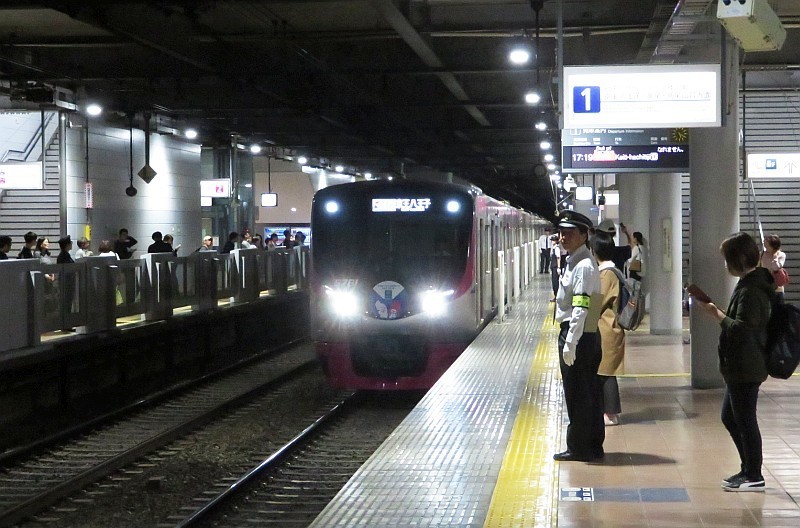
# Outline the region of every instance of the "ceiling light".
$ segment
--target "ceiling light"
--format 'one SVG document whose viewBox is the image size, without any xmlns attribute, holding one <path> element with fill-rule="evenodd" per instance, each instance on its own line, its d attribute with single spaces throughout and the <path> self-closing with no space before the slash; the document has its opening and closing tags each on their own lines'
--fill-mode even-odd
<svg viewBox="0 0 800 528">
<path fill-rule="evenodd" d="M 554 155 L 549 153 L 544 156 L 544 161 L 548 162 L 552 162 L 554 159 Z"/>
<path fill-rule="evenodd" d="M 303 165 L 305 165 L 308 161 L 308 159 L 304 156 L 299 156 L 297 159 L 298 164 Z"/>
<path fill-rule="evenodd" d="M 530 51 L 522 47 L 516 47 L 510 51 L 508 58 L 511 63 L 517 65 L 522 65 L 527 63 L 530 59 Z"/>
<path fill-rule="evenodd" d="M 547 165 L 548 170 L 552 171 L 556 169 L 556 165 L 551 163 Z"/>
<path fill-rule="evenodd" d="M 250 148 L 251 153 L 256 154 L 260 153 L 261 151 L 261 146 L 257 144 L 253 144 Z"/>
<path fill-rule="evenodd" d="M 103 110 L 101 106 L 95 103 L 94 103 L 87 105 L 86 110 L 87 114 L 91 116 L 97 116 L 101 114 Z"/>
<path fill-rule="evenodd" d="M 246 188 L 252 188 L 252 184 L 250 183 L 248 183 L 243 186 Z"/>
<path fill-rule="evenodd" d="M 550 142 L 548 141 L 542 141 L 540 144 L 540 148 L 543 150 L 549 150 L 551 147 L 552 146 Z"/>
<path fill-rule="evenodd" d="M 184 134 L 186 138 L 190 139 L 194 139 L 198 137 L 198 132 L 194 129 L 190 129 L 192 128 L 186 130 Z"/>
<path fill-rule="evenodd" d="M 547 125 L 545 122 L 541 121 L 536 123 L 535 128 L 538 130 L 543 131 L 547 129 Z"/>
<path fill-rule="evenodd" d="M 342 173 L 344 171 L 344 167 L 341 165 L 336 165 L 335 167 L 335 171 L 338 173 Z"/>
<path fill-rule="evenodd" d="M 541 101 L 541 97 L 538 93 L 534 92 L 529 92 L 525 94 L 525 102 L 528 104 L 537 104 Z"/>
<path fill-rule="evenodd" d="M 291 212 L 296 212 L 297 210 L 297 208 L 293 207 L 291 208 Z"/>
</svg>

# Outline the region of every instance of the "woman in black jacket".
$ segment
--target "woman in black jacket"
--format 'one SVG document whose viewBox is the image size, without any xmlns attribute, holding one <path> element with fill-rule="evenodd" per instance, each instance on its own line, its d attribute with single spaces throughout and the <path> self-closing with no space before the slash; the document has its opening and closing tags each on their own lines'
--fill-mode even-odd
<svg viewBox="0 0 800 528">
<path fill-rule="evenodd" d="M 757 420 L 757 401 L 760 384 L 768 377 L 764 355 L 767 337 L 767 327 L 774 295 L 773 279 L 768 271 L 758 266 L 760 254 L 757 244 L 750 235 L 741 232 L 730 236 L 722 242 L 720 249 L 725 259 L 728 272 L 739 279 L 725 313 L 712 303 L 704 303 L 695 298 L 695 303 L 720 324 L 721 330 L 718 350 L 720 370 L 726 384 L 721 414 L 722 421 L 734 441 L 741 459 L 741 471 L 724 480 L 722 486 L 727 491 L 764 491 L 765 484 L 761 470 L 762 462 L 762 440 Z"/>
</svg>

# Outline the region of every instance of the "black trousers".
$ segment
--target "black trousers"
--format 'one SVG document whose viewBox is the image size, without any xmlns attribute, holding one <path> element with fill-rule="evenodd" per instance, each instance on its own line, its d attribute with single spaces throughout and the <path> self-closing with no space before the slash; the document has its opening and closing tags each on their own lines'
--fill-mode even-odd
<svg viewBox="0 0 800 528">
<path fill-rule="evenodd" d="M 549 257 L 550 249 L 540 249 L 540 258 L 539 273 L 546 273 L 549 265 Z"/>
<path fill-rule="evenodd" d="M 596 345 L 597 333 L 584 333 L 577 344 L 576 359 L 572 366 L 567 366 L 563 359 L 563 349 L 565 345 L 565 339 L 569 329 L 569 321 L 561 323 L 558 346 L 560 366 L 569 421 L 566 443 L 568 451 L 587 458 L 603 456 L 603 444 L 605 436 L 605 428 L 603 416 L 603 397 L 601 381 L 597 373 L 602 357 L 600 347 Z"/>
<path fill-rule="evenodd" d="M 722 405 L 721 418 L 735 444 L 741 460 L 741 469 L 748 478 L 756 480 L 762 480 L 761 466 L 763 461 L 762 452 L 762 439 L 757 419 L 757 402 L 760 383 L 738 383 L 727 385 Z"/>
</svg>

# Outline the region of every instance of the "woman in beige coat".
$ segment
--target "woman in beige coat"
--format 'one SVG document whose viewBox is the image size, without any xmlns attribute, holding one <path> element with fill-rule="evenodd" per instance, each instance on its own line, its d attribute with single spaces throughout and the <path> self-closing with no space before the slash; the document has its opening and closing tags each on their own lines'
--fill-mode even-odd
<svg viewBox="0 0 800 528">
<path fill-rule="evenodd" d="M 616 376 L 624 373 L 625 332 L 617 325 L 616 320 L 621 285 L 612 260 L 615 248 L 615 243 L 612 237 L 602 234 L 598 234 L 593 238 L 592 247 L 600 271 L 602 303 L 601 308 L 601 315 L 598 326 L 602 351 L 602 358 L 598 373 L 603 387 L 604 411 L 605 425 L 618 425 L 621 411 L 621 404 Z"/>
</svg>

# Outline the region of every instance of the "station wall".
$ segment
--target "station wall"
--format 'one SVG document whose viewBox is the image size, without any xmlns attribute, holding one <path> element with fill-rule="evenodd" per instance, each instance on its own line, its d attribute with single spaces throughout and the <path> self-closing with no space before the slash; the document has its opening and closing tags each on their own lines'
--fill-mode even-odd
<svg viewBox="0 0 800 528">
<path fill-rule="evenodd" d="M 144 131 L 133 129 L 133 185 L 138 191 L 134 197 L 127 196 L 125 190 L 130 184 L 130 167 L 129 130 L 90 124 L 88 136 L 88 181 L 92 183 L 94 207 L 90 210 L 85 207 L 84 185 L 87 180 L 85 128 L 66 127 L 65 164 L 67 187 L 66 199 L 67 229 L 73 240 L 84 235 L 84 225 L 91 226 L 91 249 L 96 252 L 101 239 L 115 240 L 120 228 L 125 227 L 138 242 L 134 256 L 144 254 L 151 243 L 151 234 L 155 231 L 173 234 L 175 247 L 181 243 L 186 251 L 199 245 L 201 238 L 200 175 L 200 146 L 175 139 L 170 136 L 153 133 L 150 138 L 150 166 L 158 173 L 148 185 L 136 174 L 144 165 Z"/>
</svg>

